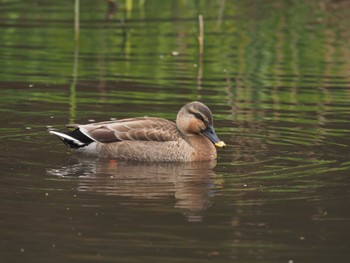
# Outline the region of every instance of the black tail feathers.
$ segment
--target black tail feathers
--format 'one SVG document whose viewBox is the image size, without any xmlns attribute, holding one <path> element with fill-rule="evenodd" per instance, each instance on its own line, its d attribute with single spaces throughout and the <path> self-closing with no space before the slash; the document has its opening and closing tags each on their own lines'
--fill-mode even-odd
<svg viewBox="0 0 350 263">
<path fill-rule="evenodd" d="M 75 130 L 67 132 L 53 131 L 55 130 L 50 131 L 50 133 L 55 135 L 59 137 L 63 142 L 65 145 L 73 149 L 78 149 L 86 146 L 93 142 L 94 140 L 85 135 L 78 129 Z"/>
</svg>

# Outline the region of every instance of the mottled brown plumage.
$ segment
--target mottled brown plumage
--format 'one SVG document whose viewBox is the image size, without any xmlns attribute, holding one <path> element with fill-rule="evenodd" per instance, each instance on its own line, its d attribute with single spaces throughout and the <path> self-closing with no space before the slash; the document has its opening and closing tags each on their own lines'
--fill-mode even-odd
<svg viewBox="0 0 350 263">
<path fill-rule="evenodd" d="M 176 123 L 165 119 L 148 117 L 133 118 L 82 125 L 74 125 L 75 131 L 68 133 L 53 131 L 51 133 L 57 135 L 65 144 L 82 152 L 93 154 L 102 157 L 111 157 L 124 160 L 145 161 L 169 161 L 173 162 L 204 161 L 216 159 L 216 151 L 214 144 L 219 147 L 224 147 L 225 145 L 217 136 L 213 127 L 213 120 L 211 112 L 208 107 L 199 102 L 191 102 L 182 107 L 177 116 Z"/>
</svg>

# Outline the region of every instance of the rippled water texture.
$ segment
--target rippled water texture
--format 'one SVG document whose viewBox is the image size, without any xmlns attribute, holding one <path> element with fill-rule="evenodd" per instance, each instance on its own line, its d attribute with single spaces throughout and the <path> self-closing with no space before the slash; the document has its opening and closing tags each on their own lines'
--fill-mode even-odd
<svg viewBox="0 0 350 263">
<path fill-rule="evenodd" d="M 151 1 L 80 1 L 80 39 L 74 46 L 74 1 L 0 0 L 0 112 L 1 120 L 0 249 L 0 262 L 350 262 L 349 232 L 350 228 L 350 147 L 350 45 L 350 5 L 348 1 Z M 174 120 L 180 106 L 192 100 L 204 101 L 213 111 L 216 131 L 229 147 L 219 150 L 217 163 L 160 164 L 120 163 L 115 160 L 97 159 L 74 154 L 55 137 L 46 133 L 49 128 L 63 129 L 66 123 L 83 123 L 138 116 L 156 116 Z M 199 55 L 199 14 L 203 14 L 204 28 L 203 57 Z"/>
</svg>

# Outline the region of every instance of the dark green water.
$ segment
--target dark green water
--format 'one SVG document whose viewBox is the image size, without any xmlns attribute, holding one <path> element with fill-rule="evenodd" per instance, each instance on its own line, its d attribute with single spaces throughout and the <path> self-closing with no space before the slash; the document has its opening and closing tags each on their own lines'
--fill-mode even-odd
<svg viewBox="0 0 350 263">
<path fill-rule="evenodd" d="M 81 1 L 79 46 L 74 46 L 74 1 L 48 1 L 0 0 L 0 118 L 0 148 L 1 181 L 0 188 L 0 262 L 283 262 L 288 263 L 311 262 L 350 262 L 349 232 L 350 228 L 350 45 L 350 3 L 345 1 L 117 1 L 116 13 L 108 12 L 107 1 Z M 164 164 L 120 164 L 110 160 L 85 158 L 74 154 L 46 130 L 51 127 L 62 129 L 69 122 L 83 123 L 128 117 L 156 116 L 174 120 L 179 107 L 192 100 L 202 100 L 213 110 L 217 133 L 228 144 L 227 148 L 219 150 L 217 163 L 176 165 Z M 198 44 L 198 14 L 204 17 L 204 56 L 200 59 Z"/>
</svg>

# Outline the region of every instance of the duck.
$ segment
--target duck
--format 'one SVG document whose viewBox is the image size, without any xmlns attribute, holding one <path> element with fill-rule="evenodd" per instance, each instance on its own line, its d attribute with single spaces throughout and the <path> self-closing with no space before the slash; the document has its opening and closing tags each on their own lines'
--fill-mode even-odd
<svg viewBox="0 0 350 263">
<path fill-rule="evenodd" d="M 227 146 L 216 134 L 213 124 L 213 116 L 211 110 L 204 104 L 198 101 L 194 101 L 184 105 L 178 112 L 175 122 L 166 119 L 154 117 L 139 117 L 85 124 L 69 124 L 66 128 L 74 128 L 74 130 L 68 131 L 50 130 L 49 133 L 57 136 L 66 145 L 70 148 L 79 152 L 103 158 L 113 158 L 119 160 L 130 161 L 153 162 L 188 162 L 209 161 L 217 159 L 216 147 L 222 148 Z"/>
</svg>

